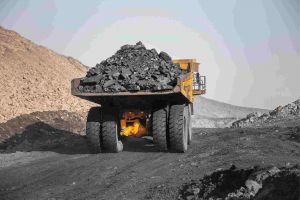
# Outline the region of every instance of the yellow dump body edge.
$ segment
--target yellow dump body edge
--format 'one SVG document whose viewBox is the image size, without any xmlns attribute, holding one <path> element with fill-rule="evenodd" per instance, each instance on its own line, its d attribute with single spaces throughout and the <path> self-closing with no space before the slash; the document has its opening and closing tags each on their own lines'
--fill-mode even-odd
<svg viewBox="0 0 300 200">
<path fill-rule="evenodd" d="M 188 72 L 188 74 L 182 76 L 177 79 L 177 84 L 172 90 L 154 91 L 143 91 L 125 92 L 105 93 L 90 93 L 80 92 L 78 88 L 78 87 L 80 83 L 80 78 L 74 79 L 72 81 L 71 90 L 71 94 L 78 97 L 88 99 L 88 97 L 97 97 L 102 98 L 100 97 L 117 96 L 141 96 L 168 95 L 177 93 L 181 94 L 187 98 L 188 100 L 192 102 L 192 100 L 191 96 L 189 96 L 191 89 L 191 85 L 188 83 L 192 82 L 191 78 L 192 74 Z"/>
<path fill-rule="evenodd" d="M 89 100 L 89 97 L 97 97 L 122 96 L 143 96 L 164 95 L 168 95 L 176 93 L 181 93 L 187 99 L 192 103 L 194 100 L 194 95 L 201 95 L 206 93 L 205 87 L 201 87 L 199 84 L 197 90 L 195 87 L 195 74 L 198 74 L 199 63 L 196 62 L 196 59 L 182 59 L 178 60 L 173 60 L 173 64 L 179 64 L 181 69 L 187 71 L 188 73 L 177 78 L 177 84 L 172 90 L 156 91 L 142 91 L 128 92 L 130 91 L 125 92 L 105 93 L 86 93 L 78 91 L 78 87 L 80 83 L 80 79 L 73 79 L 72 84 L 71 91 L 72 95 Z M 203 80 L 205 81 L 205 76 Z"/>
</svg>

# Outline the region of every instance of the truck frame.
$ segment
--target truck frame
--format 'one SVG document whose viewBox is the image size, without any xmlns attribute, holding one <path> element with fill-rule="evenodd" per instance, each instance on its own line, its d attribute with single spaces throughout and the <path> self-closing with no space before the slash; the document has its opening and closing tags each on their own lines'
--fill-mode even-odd
<svg viewBox="0 0 300 200">
<path fill-rule="evenodd" d="M 199 63 L 194 59 L 181 59 L 179 60 L 173 60 L 173 63 L 179 64 L 181 69 L 187 72 L 177 78 L 177 84 L 172 90 L 156 91 L 144 91 L 105 93 L 87 93 L 79 91 L 80 78 L 73 79 L 71 83 L 71 93 L 75 96 L 102 105 L 98 107 L 92 107 L 89 111 L 87 118 L 86 129 L 86 136 L 91 150 L 96 153 L 103 152 L 119 152 L 123 150 L 122 138 L 131 136 L 138 137 L 149 135 L 153 137 L 153 142 L 160 151 L 186 152 L 192 140 L 191 121 L 191 116 L 193 113 L 193 103 L 195 95 L 201 95 L 206 93 L 206 80 L 205 76 L 200 76 L 198 71 Z"/>
</svg>

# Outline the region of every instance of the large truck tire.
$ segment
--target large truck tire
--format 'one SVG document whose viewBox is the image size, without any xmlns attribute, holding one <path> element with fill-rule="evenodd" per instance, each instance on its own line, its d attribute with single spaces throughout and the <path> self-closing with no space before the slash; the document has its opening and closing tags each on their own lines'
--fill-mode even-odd
<svg viewBox="0 0 300 200">
<path fill-rule="evenodd" d="M 191 144 L 192 140 L 193 137 L 191 136 L 193 135 L 192 130 L 192 120 L 191 115 L 192 111 L 191 104 L 189 104 L 188 107 L 188 125 L 187 123 L 188 131 L 188 144 Z"/>
<path fill-rule="evenodd" d="M 106 152 L 114 153 L 121 152 L 123 149 L 123 143 L 118 139 L 119 125 L 117 117 L 113 114 L 109 115 L 103 115 L 102 126 L 102 142 L 103 150 Z"/>
<path fill-rule="evenodd" d="M 99 107 L 92 107 L 89 111 L 87 118 L 86 129 L 86 136 L 89 148 L 92 153 L 100 153 L 101 151 L 101 139 L 100 141 L 101 135 L 101 122 L 100 124 L 101 118 L 101 108 Z"/>
<path fill-rule="evenodd" d="M 170 149 L 175 152 L 178 152 L 183 153 L 187 151 L 188 143 L 188 108 L 189 107 L 184 104 L 180 104 L 182 105 L 173 105 L 170 107 L 169 122 L 169 133 Z"/>
<path fill-rule="evenodd" d="M 157 109 L 153 111 L 152 118 L 152 126 L 153 142 L 157 147 L 160 151 L 166 151 L 168 150 L 167 133 L 167 109 L 166 107 L 162 107 L 164 108 Z"/>
</svg>

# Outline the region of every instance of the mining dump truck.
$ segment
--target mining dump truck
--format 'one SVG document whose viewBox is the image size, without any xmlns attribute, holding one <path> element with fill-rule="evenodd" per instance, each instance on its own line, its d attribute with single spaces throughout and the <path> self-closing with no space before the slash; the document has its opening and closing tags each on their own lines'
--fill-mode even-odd
<svg viewBox="0 0 300 200">
<path fill-rule="evenodd" d="M 104 92 L 98 93 L 82 92 L 78 89 L 80 84 L 80 78 L 72 80 L 71 87 L 71 93 L 75 96 L 98 104 L 101 106 L 91 108 L 88 114 L 86 126 L 86 135 L 90 148 L 94 153 L 105 152 L 119 152 L 123 150 L 122 138 L 129 137 L 153 136 L 153 142 L 160 151 L 186 152 L 192 140 L 191 121 L 191 116 L 193 113 L 193 106 L 194 96 L 205 94 L 206 90 L 206 80 L 205 76 L 200 76 L 198 71 L 199 65 L 195 59 L 182 59 L 180 60 L 173 60 L 173 64 L 179 64 L 181 69 L 187 72 L 177 78 L 177 85 L 171 90 L 158 91 L 112 92 Z"/>
</svg>

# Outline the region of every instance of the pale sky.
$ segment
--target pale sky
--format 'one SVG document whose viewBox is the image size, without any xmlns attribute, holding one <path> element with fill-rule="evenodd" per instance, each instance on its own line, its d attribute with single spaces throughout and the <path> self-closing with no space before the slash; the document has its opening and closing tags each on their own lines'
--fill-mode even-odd
<svg viewBox="0 0 300 200">
<path fill-rule="evenodd" d="M 91 67 L 115 53 L 124 44 L 133 44 L 141 40 L 149 48 L 166 51 L 175 59 L 186 58 L 196 58 L 200 63 L 200 73 L 207 76 L 207 92 L 206 97 L 237 105 L 266 108 L 271 108 L 288 103 L 300 98 L 300 0 L 205 0 L 201 1 L 191 0 L 153 0 L 149 1 L 137 0 L 104 0 L 100 1 L 48 0 L 0 0 L 0 25 L 8 29 L 15 30 L 23 36 L 38 44 L 43 45 L 59 53 L 76 58 L 86 65 Z"/>
</svg>

